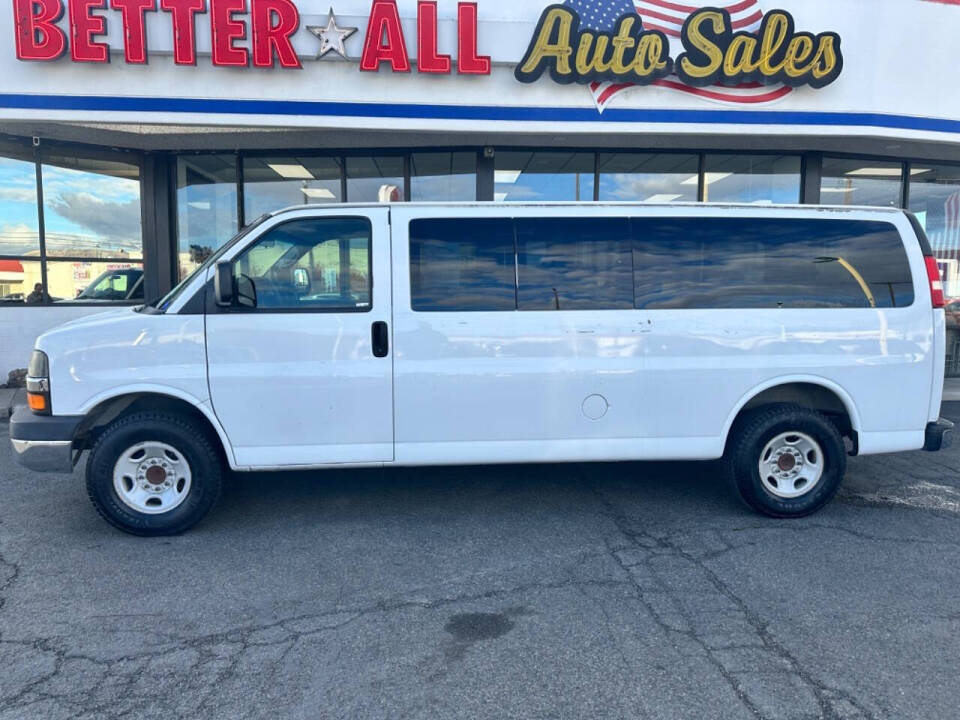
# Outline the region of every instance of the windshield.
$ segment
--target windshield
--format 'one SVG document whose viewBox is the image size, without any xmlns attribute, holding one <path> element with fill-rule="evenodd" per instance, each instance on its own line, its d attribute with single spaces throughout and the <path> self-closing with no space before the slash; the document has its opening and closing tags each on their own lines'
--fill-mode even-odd
<svg viewBox="0 0 960 720">
<path fill-rule="evenodd" d="M 142 270 L 127 269 L 125 270 L 108 270 L 99 276 L 77 296 L 75 300 L 108 300 L 115 301 L 126 300 L 143 275 Z"/>
<path fill-rule="evenodd" d="M 194 278 L 203 273 L 221 258 L 223 254 L 272 215 L 268 213 L 262 215 L 254 221 L 242 229 L 198 267 L 173 288 L 169 293 L 158 300 L 147 304 L 147 307 L 156 307 L 163 313 L 174 302 Z"/>
</svg>

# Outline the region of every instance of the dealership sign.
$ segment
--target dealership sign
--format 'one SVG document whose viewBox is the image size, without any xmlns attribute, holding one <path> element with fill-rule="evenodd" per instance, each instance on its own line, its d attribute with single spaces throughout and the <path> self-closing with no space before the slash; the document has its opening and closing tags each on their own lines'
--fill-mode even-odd
<svg viewBox="0 0 960 720">
<path fill-rule="evenodd" d="M 175 65 L 194 66 L 204 56 L 215 67 L 304 68 L 304 62 L 331 58 L 354 61 L 362 72 L 490 75 L 494 63 L 509 64 L 520 83 L 535 83 L 545 75 L 558 83 L 587 85 L 600 111 L 616 95 L 632 87 L 654 85 L 724 102 L 757 104 L 777 100 L 801 85 L 819 89 L 835 81 L 844 66 L 838 33 L 800 31 L 789 11 L 774 9 L 764 13 L 756 0 L 716 1 L 710 7 L 691 7 L 668 0 L 569 0 L 544 8 L 529 38 L 517 37 L 516 24 L 497 24 L 497 45 L 481 48 L 480 25 L 477 2 L 456 2 L 455 18 L 440 19 L 437 0 L 419 0 L 415 19 L 402 17 L 396 0 L 373 0 L 366 16 L 337 17 L 332 6 L 318 24 L 301 24 L 301 10 L 293 0 L 13 0 L 16 57 L 25 61 L 52 61 L 64 58 L 76 63 L 109 63 L 112 52 L 129 64 L 146 64 L 151 54 L 170 55 Z M 356 39 L 352 56 L 345 43 L 356 34 Z"/>
<path fill-rule="evenodd" d="M 109 0 L 109 10 L 123 24 L 122 45 L 124 61 L 130 64 L 148 63 L 147 16 L 168 23 L 173 36 L 172 55 L 176 65 L 197 65 L 198 54 L 197 16 L 209 14 L 211 63 L 219 67 L 302 68 L 301 58 L 293 47 L 293 38 L 300 28 L 300 12 L 293 0 L 251 0 L 248 7 L 248 0 L 158 0 L 134 0 Z M 17 59 L 33 61 L 52 61 L 68 55 L 72 62 L 107 63 L 114 48 L 107 39 L 107 0 L 13 0 Z M 378 71 L 384 64 L 395 72 L 410 72 L 411 64 L 396 0 L 374 0 L 369 14 L 363 51 L 359 64 L 361 71 Z M 417 68 L 418 72 L 450 74 L 454 68 L 451 56 L 438 49 L 438 13 L 436 0 L 418 2 L 417 21 Z M 456 71 L 461 74 L 490 74 L 490 58 L 477 54 L 477 5 L 474 1 L 457 3 L 458 41 Z M 306 26 L 321 42 L 316 58 L 322 58 L 332 50 L 346 57 L 343 41 L 357 29 L 339 27 L 331 7 L 326 26 Z M 67 31 L 62 27 L 65 15 Z"/>
<path fill-rule="evenodd" d="M 709 7 L 693 11 L 682 24 L 680 38 L 684 51 L 674 60 L 669 55 L 669 40 L 663 30 L 644 28 L 641 16 L 635 11 L 619 16 L 608 31 L 586 28 L 580 15 L 569 6 L 555 4 L 543 12 L 529 47 L 514 73 L 520 82 L 534 82 L 547 71 L 555 82 L 588 84 L 597 81 L 612 81 L 646 85 L 675 72 L 681 81 L 694 87 L 755 81 L 766 84 L 781 83 L 791 86 L 823 87 L 836 79 L 843 67 L 839 36 L 831 31 L 815 35 L 796 31 L 793 17 L 784 10 L 774 10 L 763 16 L 757 33 L 735 31 L 730 12 L 725 9 Z"/>
</svg>

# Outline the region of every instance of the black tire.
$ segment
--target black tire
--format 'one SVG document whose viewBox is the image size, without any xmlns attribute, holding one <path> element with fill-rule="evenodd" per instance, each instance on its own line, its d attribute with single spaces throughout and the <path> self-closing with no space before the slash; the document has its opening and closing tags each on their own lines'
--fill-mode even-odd
<svg viewBox="0 0 960 720">
<path fill-rule="evenodd" d="M 763 407 L 745 414 L 733 427 L 724 459 L 728 479 L 737 496 L 752 509 L 765 515 L 778 518 L 798 518 L 817 512 L 833 498 L 839 488 L 846 470 L 846 452 L 842 437 L 832 421 L 817 411 L 795 405 L 777 404 Z M 759 465 L 760 457 L 768 444 L 782 433 L 803 433 L 817 442 L 823 455 L 823 469 L 819 481 L 799 497 L 786 498 L 778 496 L 761 476 Z"/>
<path fill-rule="evenodd" d="M 86 485 L 88 494 L 98 512 L 108 523 L 125 532 L 140 536 L 165 536 L 183 533 L 201 520 L 219 499 L 222 483 L 221 459 L 204 427 L 188 417 L 161 411 L 143 411 L 118 418 L 105 428 L 96 441 L 89 455 L 86 466 Z M 140 442 L 159 442 L 177 449 L 186 461 L 192 476 L 189 491 L 179 505 L 161 514 L 149 514 L 138 511 L 121 500 L 114 486 L 114 468 L 122 453 Z"/>
</svg>

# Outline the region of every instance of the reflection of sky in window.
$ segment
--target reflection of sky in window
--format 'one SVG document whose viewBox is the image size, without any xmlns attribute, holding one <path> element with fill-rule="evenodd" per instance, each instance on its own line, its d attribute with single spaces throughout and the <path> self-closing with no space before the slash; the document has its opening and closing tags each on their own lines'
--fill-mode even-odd
<svg viewBox="0 0 960 720">
<path fill-rule="evenodd" d="M 472 201 L 476 199 L 476 152 L 457 152 L 455 153 L 414 153 L 411 157 L 411 200 L 416 201 Z"/>
<path fill-rule="evenodd" d="M 594 195 L 594 155 L 589 153 L 521 152 L 506 151 L 497 153 L 495 157 L 495 201 L 591 201 Z"/>
<path fill-rule="evenodd" d="M 140 180 L 47 165 L 43 165 L 45 237 L 48 255 L 85 255 L 94 252 L 104 255 L 111 254 L 140 256 L 142 250 L 140 196 Z"/>
<path fill-rule="evenodd" d="M 659 154 L 619 153 L 615 154 L 601 154 L 599 160 L 600 183 L 599 199 L 609 201 L 655 202 L 697 201 L 699 157 L 695 155 L 663 153 Z"/>
<path fill-rule="evenodd" d="M 686 308 L 869 307 L 869 301 L 853 273 L 838 260 L 843 259 L 868 285 L 878 307 L 905 306 L 913 302 L 913 282 L 899 233 L 887 223 L 820 220 L 798 221 L 716 218 L 707 223 L 701 220 L 634 220 L 634 228 L 638 241 L 635 263 L 637 283 L 637 306 L 645 309 Z"/>
<path fill-rule="evenodd" d="M 899 207 L 901 202 L 902 182 L 901 178 L 902 168 L 900 163 L 865 160 L 852 160 L 833 158 L 823 158 L 820 203 L 827 205 L 860 205 L 890 207 Z"/>
<path fill-rule="evenodd" d="M 179 275 L 182 279 L 211 252 L 229 240 L 237 231 L 237 204 L 236 161 L 233 155 L 199 155 L 195 156 L 182 156 L 177 159 L 177 213 L 179 252 L 178 262 Z"/>
<path fill-rule="evenodd" d="M 38 232 L 38 217 L 34 163 L 18 160 L 0 157 L 0 254 L 19 255 L 38 252 L 39 247 Z"/>
<path fill-rule="evenodd" d="M 707 155 L 705 163 L 705 200 L 712 202 L 749 203 L 758 204 L 781 203 L 799 203 L 801 158 L 793 156 Z"/>
</svg>

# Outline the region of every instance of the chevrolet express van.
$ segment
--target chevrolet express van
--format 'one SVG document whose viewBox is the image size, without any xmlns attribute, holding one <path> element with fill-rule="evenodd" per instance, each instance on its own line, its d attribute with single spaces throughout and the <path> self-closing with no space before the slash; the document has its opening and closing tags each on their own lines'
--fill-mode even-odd
<svg viewBox="0 0 960 720">
<path fill-rule="evenodd" d="M 844 474 L 847 455 L 941 449 L 951 440 L 951 424 L 939 418 L 945 358 L 944 298 L 936 264 L 921 226 L 906 212 L 881 209 L 696 205 L 474 203 L 314 206 L 273 212 L 245 229 L 161 301 L 74 320 L 39 337 L 28 370 L 29 406 L 16 411 L 9 430 L 19 462 L 37 470 L 69 471 L 86 451 L 86 483 L 92 503 L 108 522 L 132 534 L 151 535 L 183 532 L 209 512 L 220 492 L 223 472 L 360 466 L 720 459 L 738 497 L 760 513 L 785 518 L 811 514 L 833 498 Z"/>
</svg>

